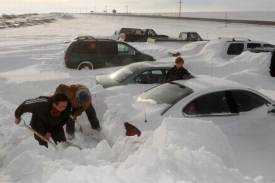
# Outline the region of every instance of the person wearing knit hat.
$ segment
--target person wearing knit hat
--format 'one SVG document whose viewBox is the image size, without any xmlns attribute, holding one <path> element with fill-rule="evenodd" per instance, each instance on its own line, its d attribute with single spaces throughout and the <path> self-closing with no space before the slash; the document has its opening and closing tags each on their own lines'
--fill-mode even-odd
<svg viewBox="0 0 275 183">
<path fill-rule="evenodd" d="M 84 90 L 82 89 L 78 89 L 76 95 L 76 96 L 78 103 L 81 103 L 86 102 L 90 99 L 90 95 L 89 91 L 85 91 L 85 88 Z"/>
<path fill-rule="evenodd" d="M 69 99 L 72 108 L 71 117 L 68 121 L 66 125 L 67 139 L 70 140 L 74 138 L 75 128 L 75 121 L 76 121 L 78 116 L 80 116 L 84 110 L 86 114 L 89 121 L 91 125 L 91 128 L 99 131 L 100 127 L 99 121 L 96 115 L 95 109 L 94 108 L 91 102 L 91 95 L 88 88 L 85 86 L 81 84 L 76 84 L 70 85 L 60 84 L 56 89 L 55 93 L 64 93 Z"/>
<path fill-rule="evenodd" d="M 188 74 L 189 74 L 188 70 L 183 67 L 184 63 L 184 59 L 181 57 L 176 57 L 175 61 L 175 65 L 173 67 L 169 69 L 165 77 L 164 82 L 164 83 L 176 80 L 184 79 L 184 76 Z"/>
</svg>

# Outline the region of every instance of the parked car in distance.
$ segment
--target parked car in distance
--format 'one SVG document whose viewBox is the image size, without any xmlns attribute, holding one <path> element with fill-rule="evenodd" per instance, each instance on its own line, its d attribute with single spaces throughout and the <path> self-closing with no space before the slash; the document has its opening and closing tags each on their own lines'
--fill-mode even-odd
<svg viewBox="0 0 275 183">
<path fill-rule="evenodd" d="M 144 84 L 162 84 L 163 82 L 168 69 L 172 67 L 172 66 L 173 65 L 160 62 L 152 62 L 144 61 L 146 62 L 141 62 L 129 64 L 130 65 L 125 66 L 111 74 L 97 75 L 95 79 L 96 83 L 96 84 L 100 84 L 105 88 L 122 85 L 141 83 Z"/>
<path fill-rule="evenodd" d="M 274 45 L 265 42 L 259 41 L 255 41 L 245 38 L 240 38 L 236 37 L 232 38 L 227 38 L 219 37 L 218 40 L 212 41 L 215 42 L 219 43 L 222 47 L 223 45 L 223 49 L 220 55 L 221 55 L 222 58 L 229 60 L 242 53 L 242 52 L 247 50 L 251 48 L 262 47 L 271 47 Z"/>
<path fill-rule="evenodd" d="M 155 44 L 159 43 L 168 42 L 174 42 L 178 43 L 185 44 L 196 41 L 205 41 L 207 40 L 203 40 L 200 35 L 196 32 L 180 32 L 179 37 L 177 38 L 172 38 L 170 37 L 166 39 L 162 39 L 155 37 L 157 38 L 148 38 L 147 41 L 149 43 Z"/>
<path fill-rule="evenodd" d="M 239 37 L 227 38 L 221 37 L 217 39 L 212 39 L 208 41 L 203 41 L 193 42 L 186 45 L 184 46 L 188 46 L 190 44 L 195 44 L 199 45 L 200 50 L 196 50 L 198 54 L 201 54 L 202 49 L 203 50 L 208 52 L 206 53 L 210 53 L 212 54 L 212 58 L 221 58 L 226 61 L 230 60 L 239 55 L 244 51 L 246 51 L 252 48 L 260 47 L 262 48 L 275 47 L 272 44 L 260 41 L 256 41 L 245 38 L 237 38 Z M 188 53 L 181 53 L 180 51 L 180 55 L 184 55 L 185 58 L 189 57 L 193 60 L 196 59 L 197 54 L 193 53 L 189 55 Z M 170 53 L 171 56 L 176 55 L 176 51 L 175 53 Z M 215 48 L 217 49 L 212 49 Z"/>
<path fill-rule="evenodd" d="M 148 29 L 130 28 L 121 28 L 121 29 L 115 32 L 115 34 L 119 34 L 119 40 L 129 42 L 147 42 L 147 39 L 150 38 L 166 39 L 170 36 L 164 35 L 160 35 L 156 33 L 153 29 Z"/>
<path fill-rule="evenodd" d="M 68 47 L 65 52 L 64 59 L 66 67 L 80 70 L 83 69 L 93 69 L 113 67 L 127 65 L 131 63 L 145 61 L 153 61 L 155 60 L 152 56 L 142 53 L 135 48 L 128 44 L 124 42 L 107 39 L 86 39 L 84 40 L 74 40 Z"/>
<path fill-rule="evenodd" d="M 69 41 L 65 41 L 62 43 L 69 43 L 75 40 L 87 40 L 96 39 L 92 36 L 76 36 L 76 37 Z"/>
</svg>

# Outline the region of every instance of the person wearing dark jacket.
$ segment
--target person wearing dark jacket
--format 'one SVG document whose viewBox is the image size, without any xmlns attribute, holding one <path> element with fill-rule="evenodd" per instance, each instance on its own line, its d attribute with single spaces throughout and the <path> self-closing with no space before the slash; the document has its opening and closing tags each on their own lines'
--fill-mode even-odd
<svg viewBox="0 0 275 183">
<path fill-rule="evenodd" d="M 92 98 L 88 88 L 85 86 L 81 84 L 76 84 L 70 85 L 60 84 L 56 89 L 55 93 L 64 93 L 68 98 L 70 102 L 72 109 L 71 117 L 68 121 L 66 125 L 67 139 L 70 140 L 74 138 L 75 128 L 75 121 L 76 121 L 78 116 L 79 116 L 85 111 L 86 114 L 89 121 L 91 125 L 92 129 L 99 131 L 100 127 L 98 118 L 97 118 L 95 110 L 91 102 Z"/>
<path fill-rule="evenodd" d="M 168 71 L 165 77 L 164 82 L 164 83 L 172 81 L 177 80 L 183 79 L 186 74 L 189 74 L 188 70 L 183 67 L 184 63 L 184 61 L 182 57 L 177 57 L 175 60 L 175 64 L 172 68 L 171 67 Z"/>
<path fill-rule="evenodd" d="M 66 141 L 66 139 L 63 127 L 69 119 L 71 112 L 71 108 L 66 95 L 61 93 L 59 93 L 49 97 L 42 96 L 35 99 L 29 99 L 23 102 L 15 111 L 15 123 L 18 124 L 21 122 L 21 116 L 26 112 L 32 113 L 30 124 L 32 128 L 43 136 L 47 139 L 52 138 L 55 143 L 62 142 Z M 46 142 L 36 135 L 33 137 L 38 141 L 40 145 L 48 146 L 47 142 Z"/>
<path fill-rule="evenodd" d="M 270 68 L 269 66 L 270 70 L 270 75 L 273 77 L 275 77 L 275 49 L 274 52 L 272 54 Z"/>
</svg>

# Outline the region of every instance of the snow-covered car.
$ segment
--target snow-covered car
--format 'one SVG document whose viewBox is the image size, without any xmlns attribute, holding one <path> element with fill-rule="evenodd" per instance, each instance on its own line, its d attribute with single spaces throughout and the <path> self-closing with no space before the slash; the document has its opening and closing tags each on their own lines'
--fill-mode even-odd
<svg viewBox="0 0 275 183">
<path fill-rule="evenodd" d="M 145 104 L 149 105 L 154 111 L 158 111 L 161 118 L 170 117 L 168 116 L 183 118 L 197 118 L 214 122 L 217 125 L 222 127 L 224 126 L 228 127 L 234 125 L 238 125 L 242 126 L 242 118 L 249 118 L 253 119 L 253 117 L 263 120 L 268 116 L 273 115 L 272 123 L 275 130 L 274 115 L 275 102 L 268 97 L 244 85 L 239 84 L 232 81 L 202 75 L 188 80 L 179 80 L 157 86 L 143 93 L 138 97 L 136 102 L 139 107 Z M 146 113 L 147 119 L 145 124 L 138 120 L 134 120 L 130 122 L 138 131 L 153 130 L 159 126 L 161 121 L 154 120 L 150 120 L 150 114 Z M 245 124 L 247 129 L 252 129 L 258 125 L 260 126 L 266 123 L 262 121 L 259 123 L 250 121 L 250 123 Z M 141 112 L 146 111 L 141 108 Z M 254 114 L 263 114 L 258 116 Z M 138 103 L 142 103 L 142 105 L 138 105 Z M 261 131 L 259 128 L 257 133 Z M 263 130 L 266 128 L 260 128 Z"/>
<path fill-rule="evenodd" d="M 184 127 L 185 123 L 184 118 L 197 120 L 212 121 L 228 138 L 230 144 L 236 155 L 239 168 L 246 171 L 252 166 L 263 167 L 261 166 L 274 167 L 275 158 L 266 149 L 274 149 L 275 135 L 275 109 L 275 102 L 273 97 L 271 98 L 252 89 L 244 85 L 239 84 L 232 81 L 202 75 L 188 80 L 180 80 L 160 85 L 153 88 L 143 93 L 138 97 L 134 97 L 132 103 L 129 98 L 125 99 L 125 96 L 120 96 L 115 101 L 115 97 L 110 99 L 117 102 L 115 107 L 113 104 L 105 114 L 105 119 L 112 119 L 113 123 L 121 124 L 121 128 L 125 127 L 126 135 L 130 136 L 135 135 L 140 135 L 145 131 L 154 130 L 159 127 L 164 119 L 170 117 L 182 119 L 182 124 Z M 266 159 L 265 155 L 274 158 Z M 108 128 L 112 125 L 113 124 L 108 124 Z"/>
<path fill-rule="evenodd" d="M 100 84 L 105 88 L 116 86 L 132 84 L 140 83 L 143 84 L 162 84 L 164 80 L 166 74 L 169 68 L 170 68 L 174 65 L 161 62 L 155 62 L 145 61 L 143 62 L 139 62 L 130 64 L 126 66 L 125 66 L 111 74 L 97 75 L 95 80 L 96 84 Z"/>
<path fill-rule="evenodd" d="M 67 41 L 62 42 L 64 43 L 70 43 L 75 40 L 92 40 L 96 39 L 92 36 L 77 36 L 71 40 Z"/>
<path fill-rule="evenodd" d="M 260 41 L 254 41 L 249 39 L 239 38 L 221 38 L 221 37 L 217 40 L 219 40 L 222 47 L 223 48 L 220 54 L 221 58 L 223 58 L 229 60 L 240 54 L 244 51 L 248 50 L 249 48 L 262 47 L 269 47 L 273 46 L 272 44 Z"/>
<path fill-rule="evenodd" d="M 212 39 L 209 41 L 201 41 L 193 43 L 189 43 L 180 49 L 171 50 L 171 55 L 176 55 L 177 51 L 178 52 L 185 57 L 184 58 L 191 61 L 200 59 L 202 56 L 206 59 L 208 60 L 221 59 L 225 61 L 228 61 L 235 57 L 239 55 L 244 51 L 246 51 L 252 48 L 261 47 L 261 48 L 270 47 L 275 47 L 272 44 L 261 41 L 256 41 L 245 38 L 239 38 L 235 37 L 231 38 L 224 37 L 220 37 L 217 39 Z M 192 47 L 193 46 L 199 46 L 200 49 L 196 49 L 196 52 L 190 52 L 190 47 Z"/>
</svg>

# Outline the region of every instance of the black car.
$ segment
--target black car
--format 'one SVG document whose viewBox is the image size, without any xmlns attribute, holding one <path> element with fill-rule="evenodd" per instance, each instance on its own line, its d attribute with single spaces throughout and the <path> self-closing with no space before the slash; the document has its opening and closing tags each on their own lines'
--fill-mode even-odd
<svg viewBox="0 0 275 183">
<path fill-rule="evenodd" d="M 64 59 L 66 67 L 80 70 L 83 69 L 92 69 L 113 67 L 127 65 L 131 63 L 143 61 L 153 61 L 155 60 L 152 56 L 142 53 L 135 48 L 124 42 L 117 41 L 108 39 L 89 39 L 87 40 L 75 40 L 70 44 L 65 52 Z"/>
</svg>

